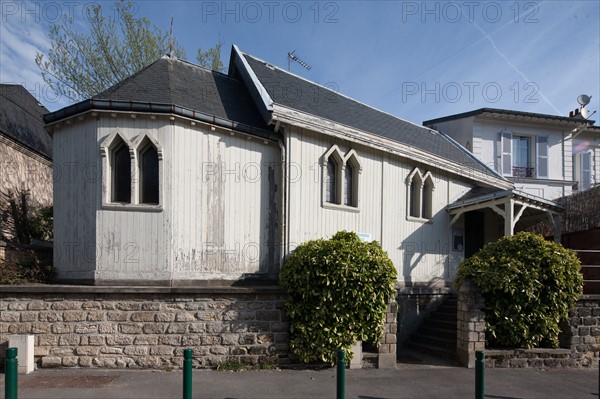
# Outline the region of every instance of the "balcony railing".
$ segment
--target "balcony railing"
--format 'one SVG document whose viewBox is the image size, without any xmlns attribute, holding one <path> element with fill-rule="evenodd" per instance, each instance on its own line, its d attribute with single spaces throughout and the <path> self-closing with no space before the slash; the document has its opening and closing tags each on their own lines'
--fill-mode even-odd
<svg viewBox="0 0 600 399">
<path fill-rule="evenodd" d="M 527 167 L 513 166 L 512 169 L 512 175 L 515 177 L 527 178 L 534 177 L 534 167 Z"/>
</svg>

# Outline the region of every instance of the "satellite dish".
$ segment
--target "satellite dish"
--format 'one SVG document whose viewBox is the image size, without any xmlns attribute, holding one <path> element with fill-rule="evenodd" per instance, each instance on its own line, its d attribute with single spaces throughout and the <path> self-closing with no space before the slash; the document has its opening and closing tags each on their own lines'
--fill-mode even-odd
<svg viewBox="0 0 600 399">
<path fill-rule="evenodd" d="M 590 115 L 588 109 L 583 106 L 581 110 L 581 116 L 586 119 L 588 119 Z"/>
<path fill-rule="evenodd" d="M 590 102 L 591 98 L 592 97 L 584 94 L 581 95 L 579 95 L 577 99 L 578 103 L 583 107 L 585 107 Z"/>
</svg>

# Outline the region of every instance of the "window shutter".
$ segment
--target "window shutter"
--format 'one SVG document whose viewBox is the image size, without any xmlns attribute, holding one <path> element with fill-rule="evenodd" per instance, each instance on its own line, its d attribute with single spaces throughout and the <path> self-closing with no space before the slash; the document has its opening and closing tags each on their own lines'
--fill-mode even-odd
<svg viewBox="0 0 600 399">
<path fill-rule="evenodd" d="M 549 178 L 548 171 L 548 136 L 539 136 L 536 138 L 537 146 L 537 153 L 536 172 L 538 178 Z"/>
<path fill-rule="evenodd" d="M 591 186 L 591 151 L 581 153 L 581 190 L 588 190 Z"/>
<path fill-rule="evenodd" d="M 501 165 L 501 174 L 504 176 L 512 176 L 512 132 L 501 132 L 501 156 L 502 160 Z"/>
</svg>

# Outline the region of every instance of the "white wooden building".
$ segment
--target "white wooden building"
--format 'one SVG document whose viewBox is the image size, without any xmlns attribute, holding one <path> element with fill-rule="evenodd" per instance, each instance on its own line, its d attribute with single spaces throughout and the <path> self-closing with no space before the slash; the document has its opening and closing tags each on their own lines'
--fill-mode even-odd
<svg viewBox="0 0 600 399">
<path fill-rule="evenodd" d="M 423 122 L 425 126 L 439 130 L 449 135 L 469 150 L 480 160 L 514 183 L 516 188 L 536 196 L 551 200 L 569 195 L 573 192 L 589 189 L 600 182 L 600 127 L 593 125 L 594 121 L 589 121 L 579 116 L 569 117 L 500 109 L 483 108 L 469 112 L 447 116 Z"/>
<path fill-rule="evenodd" d="M 538 217 L 555 216 L 561 207 L 517 191 L 512 182 L 484 163 L 444 133 L 399 119 L 304 79 L 232 47 L 229 74 L 221 74 L 166 56 L 100 95 L 46 116 L 47 127 L 53 136 L 55 164 L 72 167 L 71 178 L 55 181 L 55 264 L 61 280 L 102 284 L 190 285 L 218 281 L 275 280 L 284 256 L 305 240 L 328 237 L 340 230 L 355 231 L 367 240 L 379 240 L 398 270 L 399 286 L 447 285 L 464 255 Z"/>
</svg>

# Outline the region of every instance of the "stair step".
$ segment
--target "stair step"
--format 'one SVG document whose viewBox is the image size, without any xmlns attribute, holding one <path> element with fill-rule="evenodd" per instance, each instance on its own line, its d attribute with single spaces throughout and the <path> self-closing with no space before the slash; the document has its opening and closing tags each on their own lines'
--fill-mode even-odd
<svg viewBox="0 0 600 399">
<path fill-rule="evenodd" d="M 403 346 L 415 351 L 432 356 L 442 358 L 456 360 L 457 324 L 457 313 L 458 303 L 456 298 L 449 298 L 439 305 L 437 309 L 431 313 L 428 318 L 424 320 L 415 333 L 412 334 L 408 340 Z"/>
<path fill-rule="evenodd" d="M 457 310 L 458 309 L 456 304 L 452 305 L 448 304 L 441 304 L 436 310 L 436 312 L 451 313 L 452 313 L 456 314 Z"/>
<path fill-rule="evenodd" d="M 363 369 L 372 368 L 378 368 L 378 354 L 376 353 L 364 352 L 362 354 L 362 367 Z"/>
<path fill-rule="evenodd" d="M 456 321 L 457 316 L 456 312 L 452 313 L 452 312 L 445 313 L 447 312 L 436 312 L 438 311 L 434 312 L 430 315 L 430 319 L 437 320 L 452 321 Z"/>
<path fill-rule="evenodd" d="M 456 340 L 443 338 L 434 336 L 428 336 L 415 334 L 414 336 L 411 336 L 410 341 L 421 344 L 425 344 L 444 350 L 451 351 L 455 351 L 456 347 Z"/>
<path fill-rule="evenodd" d="M 434 320 L 430 320 L 421 324 L 420 328 L 423 327 L 423 328 L 432 329 L 451 331 L 456 331 L 457 327 L 457 326 L 456 322 L 446 321 Z"/>
<path fill-rule="evenodd" d="M 410 341 L 403 345 L 412 350 L 426 354 L 432 356 L 448 359 L 455 359 L 456 357 L 455 351 L 451 351 L 439 348 L 428 344 L 420 343 Z"/>
<path fill-rule="evenodd" d="M 446 339 L 450 339 L 456 341 L 457 335 L 456 328 L 452 329 L 432 327 L 428 326 L 422 326 L 417 330 L 417 334 L 421 336 L 429 336 L 438 337 Z"/>
</svg>

